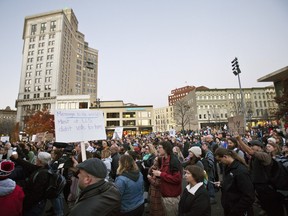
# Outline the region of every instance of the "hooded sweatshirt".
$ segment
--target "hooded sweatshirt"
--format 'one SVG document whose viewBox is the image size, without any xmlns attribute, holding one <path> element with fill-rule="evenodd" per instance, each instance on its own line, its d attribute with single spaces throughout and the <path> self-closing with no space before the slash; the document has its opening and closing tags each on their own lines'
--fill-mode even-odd
<svg viewBox="0 0 288 216">
<path fill-rule="evenodd" d="M 24 193 L 21 187 L 17 185 L 14 181 L 8 178 L 7 179 L 1 180 L 0 181 L 0 195 L 1 211 L 1 215 L 5 215 L 18 216 L 22 215 L 23 203 L 24 197 Z"/>
<path fill-rule="evenodd" d="M 115 183 L 119 190 L 121 195 L 121 212 L 126 213 L 131 211 L 137 208 L 144 203 L 144 196 L 143 198 L 144 190 L 144 186 L 143 175 L 138 171 L 132 171 L 128 172 L 124 172 L 119 176 L 116 178 Z"/>
</svg>

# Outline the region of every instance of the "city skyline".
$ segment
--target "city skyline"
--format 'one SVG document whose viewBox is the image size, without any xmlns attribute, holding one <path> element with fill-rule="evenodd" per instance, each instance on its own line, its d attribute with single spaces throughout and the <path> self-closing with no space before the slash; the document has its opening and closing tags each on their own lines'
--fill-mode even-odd
<svg viewBox="0 0 288 216">
<path fill-rule="evenodd" d="M 241 83 L 243 88 L 260 87 L 272 85 L 274 83 L 257 83 L 257 79 L 281 68 L 287 66 L 288 52 L 288 28 L 286 20 L 288 20 L 288 3 L 283 0 L 271 2 L 267 0 L 250 2 L 249 1 L 233 2 L 218 1 L 218 4 L 211 1 L 207 4 L 194 1 L 182 1 L 175 3 L 171 1 L 144 2 L 126 1 L 110 3 L 98 1 L 93 2 L 87 1 L 58 1 L 53 3 L 30 0 L 23 2 L 18 0 L 11 2 L 0 2 L 1 17 L 3 22 L 2 28 L 7 30 L 2 33 L 0 42 L 5 51 L 0 59 L 2 83 L 0 109 L 10 106 L 13 110 L 19 88 L 22 59 L 23 42 L 22 37 L 24 20 L 26 16 L 67 8 L 72 8 L 79 22 L 79 31 L 84 32 L 89 46 L 99 50 L 99 66 L 98 97 L 102 100 L 122 100 L 126 103 L 135 103 L 141 105 L 152 105 L 156 107 L 168 106 L 168 95 L 172 89 L 179 88 L 187 85 L 200 86 L 205 86 L 209 88 L 238 88 L 238 81 L 232 72 L 231 62 L 237 55 L 241 71 Z M 9 17 L 8 22 L 3 21 L 5 17 Z"/>
</svg>

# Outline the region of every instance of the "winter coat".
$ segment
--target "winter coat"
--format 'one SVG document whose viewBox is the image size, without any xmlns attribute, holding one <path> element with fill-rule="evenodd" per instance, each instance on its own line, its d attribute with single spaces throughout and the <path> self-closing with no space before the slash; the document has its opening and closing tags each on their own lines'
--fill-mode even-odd
<svg viewBox="0 0 288 216">
<path fill-rule="evenodd" d="M 0 195 L 1 215 L 18 216 L 22 216 L 23 205 L 24 193 L 21 187 L 17 185 L 16 185 L 15 181 L 11 180 L 12 179 L 6 178 L 8 179 L 0 180 Z"/>
<path fill-rule="evenodd" d="M 38 166 L 35 165 L 21 159 L 14 160 L 14 161 L 23 168 L 29 177 L 25 183 L 24 184 L 23 188 L 25 195 L 23 206 L 24 211 L 28 211 L 32 208 L 39 202 L 43 200 L 46 200 L 45 196 L 45 192 L 49 185 L 49 178 L 50 176 L 48 172 L 39 172 L 40 170 L 44 170 L 44 169 L 48 170 L 48 165 L 44 167 Z M 35 179 L 34 177 L 37 173 L 37 177 Z"/>
<path fill-rule="evenodd" d="M 107 182 L 101 179 L 100 181 L 92 185 L 87 186 L 80 194 L 74 205 L 71 210 L 68 214 L 70 216 L 77 216 L 81 215 L 86 216 L 92 216 L 96 215 L 107 216 L 115 216 L 119 215 L 120 209 L 120 194 L 118 190 L 114 184 Z"/>
<path fill-rule="evenodd" d="M 144 203 L 144 196 L 143 198 L 144 191 L 144 186 L 143 175 L 138 171 L 131 172 L 133 171 L 129 172 L 124 172 L 116 178 L 115 183 L 119 190 L 121 195 L 121 211 L 122 213 L 126 213 L 131 211 L 137 208 Z"/>
<path fill-rule="evenodd" d="M 221 202 L 224 210 L 225 216 L 244 216 L 246 211 L 250 212 L 255 199 L 254 188 L 247 168 L 237 160 L 234 160 L 230 166 L 225 166 L 225 171 L 224 169 L 222 188 L 221 187 L 222 193 Z"/>
<path fill-rule="evenodd" d="M 197 216 L 211 216 L 211 211 L 210 200 L 208 192 L 204 185 L 202 184 L 196 191 L 196 192 L 191 190 L 190 185 L 187 185 L 180 199 L 179 204 L 178 210 L 179 216 L 186 216 L 190 215 Z"/>
<path fill-rule="evenodd" d="M 180 163 L 176 156 L 168 156 L 167 158 L 163 157 L 162 160 L 162 164 L 160 170 L 161 172 L 160 177 L 161 179 L 160 190 L 163 197 L 177 197 L 181 194 L 182 190 L 182 175 L 180 169 L 182 168 Z"/>
</svg>

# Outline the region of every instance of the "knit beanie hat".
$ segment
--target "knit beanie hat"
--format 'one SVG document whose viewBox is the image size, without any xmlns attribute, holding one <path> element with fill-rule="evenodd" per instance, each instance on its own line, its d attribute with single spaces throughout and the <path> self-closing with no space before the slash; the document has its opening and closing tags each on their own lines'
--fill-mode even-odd
<svg viewBox="0 0 288 216">
<path fill-rule="evenodd" d="M 194 147 L 191 147 L 188 151 L 193 153 L 196 157 L 200 158 L 202 154 L 202 152 L 201 148 L 197 146 L 192 146 Z"/>
<path fill-rule="evenodd" d="M 4 160 L 0 162 L 0 180 L 2 180 L 8 178 L 8 177 L 12 172 L 14 169 L 14 163 L 12 161 L 8 160 Z"/>
</svg>

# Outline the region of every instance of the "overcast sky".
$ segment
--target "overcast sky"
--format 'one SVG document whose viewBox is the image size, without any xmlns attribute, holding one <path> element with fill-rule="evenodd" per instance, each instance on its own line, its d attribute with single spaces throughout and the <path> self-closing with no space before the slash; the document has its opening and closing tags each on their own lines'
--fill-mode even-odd
<svg viewBox="0 0 288 216">
<path fill-rule="evenodd" d="M 139 105 L 154 105 L 154 107 L 163 107 L 168 105 L 168 95 L 172 89 L 190 85 L 199 86 L 203 85 L 209 88 L 239 88 L 238 81 L 231 69 L 231 62 L 237 55 L 241 71 L 241 79 L 242 87 L 250 88 L 271 85 L 272 83 L 258 83 L 257 79 L 288 65 L 288 0 L 282 0 L 179 0 L 63 0 L 43 1 L 35 0 L 0 0 L 0 18 L 1 22 L 0 45 L 1 49 L 0 66 L 1 83 L 0 88 L 0 110 L 8 106 L 14 109 L 18 93 L 21 69 L 23 41 L 22 36 L 25 16 L 67 8 L 72 8 L 78 20 L 78 30 L 84 34 L 89 46 L 99 51 L 98 97 L 102 100 L 122 100 L 126 103 L 135 103 Z"/>
</svg>

